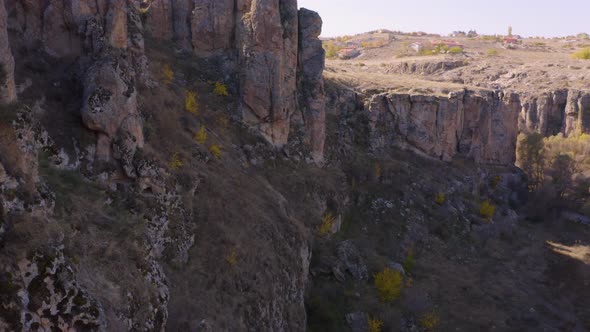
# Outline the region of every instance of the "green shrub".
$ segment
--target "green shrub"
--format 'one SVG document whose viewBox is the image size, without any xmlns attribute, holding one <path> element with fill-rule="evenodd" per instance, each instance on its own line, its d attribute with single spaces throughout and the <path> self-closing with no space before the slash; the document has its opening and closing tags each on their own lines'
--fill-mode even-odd
<svg viewBox="0 0 590 332">
<path fill-rule="evenodd" d="M 380 320 L 375 318 L 369 318 L 368 320 L 369 332 L 380 332 L 382 331 L 383 321 Z"/>
<path fill-rule="evenodd" d="M 185 107 L 186 111 L 187 111 L 195 115 L 198 115 L 198 104 L 197 100 L 196 93 L 191 91 L 186 90 Z"/>
<path fill-rule="evenodd" d="M 489 200 L 485 200 L 480 207 L 480 211 L 479 212 L 481 217 L 491 220 L 494 217 L 496 208 Z"/>
<path fill-rule="evenodd" d="M 321 223 L 318 231 L 319 235 L 324 236 L 330 233 L 336 220 L 335 216 L 332 213 L 328 212 L 322 217 L 322 221 Z"/>
<path fill-rule="evenodd" d="M 412 249 L 410 249 L 407 254 L 405 260 L 404 258 L 403 267 L 405 272 L 407 273 L 411 273 L 415 265 L 415 261 L 414 254 Z"/>
<path fill-rule="evenodd" d="M 442 205 L 444 204 L 446 200 L 446 196 L 445 193 L 439 193 L 435 195 L 435 201 L 438 205 Z"/>
<path fill-rule="evenodd" d="M 401 294 L 402 286 L 402 277 L 400 272 L 393 270 L 389 268 L 385 268 L 384 270 L 374 275 L 374 284 L 378 291 L 380 300 L 384 302 L 391 302 L 399 298 Z"/>
<path fill-rule="evenodd" d="M 423 315 L 422 316 L 419 321 L 419 325 L 423 328 L 428 331 L 434 330 L 439 324 L 440 320 L 438 314 L 434 311 L 430 311 Z"/>
<path fill-rule="evenodd" d="M 488 49 L 486 52 L 487 55 L 490 56 L 497 56 L 499 53 L 497 49 Z"/>
<path fill-rule="evenodd" d="M 174 153 L 171 158 L 169 162 L 169 166 L 171 169 L 176 170 L 180 169 L 183 165 L 184 164 L 180 158 L 179 154 L 178 153 Z"/>
<path fill-rule="evenodd" d="M 201 126 L 201 127 L 197 133 L 195 135 L 195 139 L 198 144 L 203 145 L 207 140 L 208 135 L 206 130 L 205 126 Z"/>
<path fill-rule="evenodd" d="M 573 59 L 590 60 L 590 46 L 589 48 L 585 48 L 576 52 L 571 55 Z"/>
<path fill-rule="evenodd" d="M 330 59 L 334 59 L 338 57 L 338 53 L 343 47 L 330 40 L 331 41 L 326 41 L 323 43 L 323 47 L 326 53 L 326 58 Z"/>
<path fill-rule="evenodd" d="M 220 158 L 222 154 L 222 150 L 221 146 L 217 145 L 218 144 L 214 144 L 210 146 L 209 151 L 213 156 L 214 157 L 218 159 Z"/>
<path fill-rule="evenodd" d="M 451 54 L 462 54 L 463 52 L 463 48 L 456 46 L 452 47 L 447 51 Z"/>
<path fill-rule="evenodd" d="M 214 88 L 213 93 L 218 96 L 227 96 L 229 95 L 228 90 L 226 85 L 218 81 L 218 82 L 215 83 L 215 87 Z"/>
<path fill-rule="evenodd" d="M 162 80 L 165 84 L 169 84 L 168 85 L 173 83 L 175 76 L 174 72 L 168 64 L 165 64 L 162 69 Z"/>
</svg>

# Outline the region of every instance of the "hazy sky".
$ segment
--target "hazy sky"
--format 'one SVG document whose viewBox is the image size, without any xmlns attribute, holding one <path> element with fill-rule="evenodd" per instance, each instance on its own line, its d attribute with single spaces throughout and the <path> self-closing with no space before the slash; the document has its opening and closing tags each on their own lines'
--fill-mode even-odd
<svg viewBox="0 0 590 332">
<path fill-rule="evenodd" d="M 382 28 L 405 31 L 422 31 L 445 34 L 458 30 L 476 29 L 479 33 L 492 34 L 506 34 L 508 26 L 512 25 L 514 33 L 526 36 L 557 36 L 574 35 L 580 32 L 590 32 L 590 0 L 437 0 L 299 0 L 299 6 L 318 11 L 324 20 L 323 37 L 358 33 Z"/>
</svg>

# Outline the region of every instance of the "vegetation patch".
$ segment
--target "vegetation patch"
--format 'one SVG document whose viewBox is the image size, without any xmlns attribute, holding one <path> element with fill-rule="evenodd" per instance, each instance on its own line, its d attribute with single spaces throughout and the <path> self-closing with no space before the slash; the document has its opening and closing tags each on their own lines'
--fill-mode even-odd
<svg viewBox="0 0 590 332">
<path fill-rule="evenodd" d="M 329 234 L 331 231 L 335 223 L 336 218 L 335 217 L 331 212 L 328 212 L 322 217 L 322 221 L 319 228 L 318 232 L 320 236 L 324 236 Z"/>
<path fill-rule="evenodd" d="M 195 135 L 195 139 L 198 144 L 202 145 L 206 143 L 208 135 L 205 126 L 201 126 L 199 130 Z"/>
<path fill-rule="evenodd" d="M 589 47 L 578 51 L 572 54 L 572 58 L 576 59 L 585 60 L 590 60 L 590 47 Z"/>
<path fill-rule="evenodd" d="M 385 268 L 385 269 L 378 273 L 374 275 L 374 284 L 378 291 L 380 300 L 383 302 L 392 302 L 400 297 L 403 283 L 403 279 L 400 272 L 389 268 Z"/>
<path fill-rule="evenodd" d="M 376 318 L 369 318 L 368 320 L 369 332 L 380 332 L 382 331 L 383 321 Z"/>
<path fill-rule="evenodd" d="M 434 330 L 439 324 L 440 323 L 440 319 L 438 314 L 434 311 L 431 311 L 426 313 L 421 317 L 419 321 L 419 325 L 424 329 L 428 331 Z"/>
<path fill-rule="evenodd" d="M 490 220 L 494 217 L 496 209 L 495 205 L 494 205 L 489 201 L 491 200 L 486 200 L 481 204 L 479 212 L 480 216 L 488 220 Z"/>
<path fill-rule="evenodd" d="M 224 84 L 218 81 L 217 81 L 214 88 L 213 93 L 218 96 L 227 96 L 229 95 L 227 86 Z"/>
</svg>

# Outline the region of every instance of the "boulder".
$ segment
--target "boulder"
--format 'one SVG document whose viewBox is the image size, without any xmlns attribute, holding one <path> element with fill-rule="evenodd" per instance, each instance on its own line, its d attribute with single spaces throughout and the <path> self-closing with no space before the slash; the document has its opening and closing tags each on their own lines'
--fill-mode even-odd
<svg viewBox="0 0 590 332">
<path fill-rule="evenodd" d="M 354 312 L 352 313 L 346 314 L 346 321 L 352 332 L 367 332 L 369 331 L 368 316 L 366 313 L 362 312 Z"/>
<path fill-rule="evenodd" d="M 132 79 L 134 74 L 130 65 L 124 59 L 115 59 L 108 57 L 93 64 L 87 73 L 84 82 L 84 92 L 82 112 L 82 118 L 85 125 L 90 129 L 98 133 L 98 141 L 96 153 L 98 160 L 108 161 L 113 157 L 111 149 L 113 142 L 117 141 L 118 160 L 131 161 L 136 149 L 143 147 L 144 142 L 141 119 L 137 109 L 137 93 Z M 121 154 L 124 150 L 125 156 Z"/>
<path fill-rule="evenodd" d="M 345 273 L 348 273 L 356 281 L 364 281 L 368 280 L 368 269 L 364 262 L 362 257 L 352 241 L 348 240 L 338 244 L 337 251 L 338 261 L 333 269 L 335 275 L 341 282 L 346 278 Z"/>
</svg>

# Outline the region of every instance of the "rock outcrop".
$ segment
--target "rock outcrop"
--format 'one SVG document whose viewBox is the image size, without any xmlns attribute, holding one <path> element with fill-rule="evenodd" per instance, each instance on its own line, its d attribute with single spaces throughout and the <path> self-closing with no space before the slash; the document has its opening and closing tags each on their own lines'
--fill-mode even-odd
<svg viewBox="0 0 590 332">
<path fill-rule="evenodd" d="M 0 0 L 0 103 L 7 103 L 16 100 L 16 91 L 14 77 L 14 60 L 8 39 L 7 26 L 7 18 L 4 0 Z"/>
<path fill-rule="evenodd" d="M 404 62 L 393 66 L 387 70 L 387 73 L 408 74 L 433 75 L 431 74 L 446 72 L 458 68 L 463 67 L 468 65 L 468 62 L 463 60 L 455 60 L 453 61 L 447 60 L 443 61 L 439 61 L 431 62 L 427 61 L 411 62 Z"/>
<path fill-rule="evenodd" d="M 312 157 L 316 162 L 322 162 L 324 156 L 325 130 L 326 104 L 324 86 L 323 73 L 325 62 L 325 52 L 319 39 L 322 27 L 322 21 L 320 16 L 315 12 L 303 8 L 299 10 L 299 48 L 298 73 L 298 84 L 299 108 L 303 116 L 303 120 L 306 127 L 306 136 L 305 141 L 311 147 Z"/>
<path fill-rule="evenodd" d="M 82 119 L 88 128 L 98 133 L 97 152 L 97 158 L 106 161 L 111 160 L 111 148 L 115 141 L 124 146 L 127 153 L 116 158 L 123 161 L 123 165 L 130 165 L 132 160 L 124 160 L 133 157 L 136 148 L 142 148 L 144 143 L 142 122 L 137 109 L 137 93 L 132 81 L 124 79 L 130 77 L 130 65 L 122 59 L 115 60 L 111 58 L 96 62 L 88 71 L 84 83 L 84 96 L 82 112 Z"/>
<path fill-rule="evenodd" d="M 408 148 L 432 157 L 447 161 L 452 160 L 454 156 L 461 155 L 472 159 L 479 163 L 510 165 L 514 163 L 516 143 L 518 132 L 518 115 L 521 107 L 518 95 L 483 91 L 461 91 L 452 93 L 447 96 L 394 94 L 387 93 L 373 96 L 369 107 L 371 146 L 375 149 L 393 146 Z"/>
<path fill-rule="evenodd" d="M 306 140 L 311 147 L 313 158 L 319 162 L 323 157 L 324 114 L 323 85 L 321 75 L 323 68 L 321 44 L 318 38 L 321 31 L 321 20 L 317 14 L 303 8 L 299 13 L 296 0 L 268 0 L 236 2 L 232 0 L 213 1 L 207 0 L 188 1 L 184 0 L 154 1 L 147 15 L 146 29 L 150 30 L 154 38 L 173 39 L 182 48 L 190 50 L 199 56 L 212 57 L 223 57 L 229 76 L 237 77 L 238 88 L 241 100 L 239 107 L 243 122 L 257 129 L 274 146 L 281 147 L 287 143 L 291 130 L 291 118 L 299 116 L 297 106 L 299 93 L 301 106 L 311 120 L 306 122 L 307 127 Z"/>
<path fill-rule="evenodd" d="M 519 127 L 522 132 L 536 132 L 546 136 L 550 136 L 561 134 L 567 137 L 573 134 L 590 133 L 590 92 L 584 91 L 562 89 L 548 92 L 539 95 L 523 97 L 523 105 L 519 120 Z"/>
</svg>

